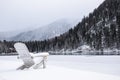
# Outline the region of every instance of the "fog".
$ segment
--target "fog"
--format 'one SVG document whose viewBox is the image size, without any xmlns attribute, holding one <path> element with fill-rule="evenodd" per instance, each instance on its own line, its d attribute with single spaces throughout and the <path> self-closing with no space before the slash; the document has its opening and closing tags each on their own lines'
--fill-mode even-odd
<svg viewBox="0 0 120 80">
<path fill-rule="evenodd" d="M 87 15 L 100 5 L 104 0 L 0 0 L 0 32 L 7 31 L 17 30 L 27 28 L 35 27 L 39 27 L 50 23 L 59 19 L 67 18 L 68 19 L 77 19 L 82 20 L 80 19 L 84 18 L 82 17 Z"/>
</svg>

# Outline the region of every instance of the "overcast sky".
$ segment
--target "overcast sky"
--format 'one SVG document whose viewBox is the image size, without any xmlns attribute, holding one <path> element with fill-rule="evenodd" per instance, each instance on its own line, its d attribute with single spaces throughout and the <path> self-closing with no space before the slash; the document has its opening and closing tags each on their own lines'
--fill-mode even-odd
<svg viewBox="0 0 120 80">
<path fill-rule="evenodd" d="M 101 4 L 104 0 L 0 0 L 0 32 L 7 31 L 17 30 L 22 29 L 33 26 L 40 26 L 48 24 L 56 20 L 65 18 L 76 19 L 81 19 L 84 15 L 88 15 L 89 12 L 91 12 Z"/>
</svg>

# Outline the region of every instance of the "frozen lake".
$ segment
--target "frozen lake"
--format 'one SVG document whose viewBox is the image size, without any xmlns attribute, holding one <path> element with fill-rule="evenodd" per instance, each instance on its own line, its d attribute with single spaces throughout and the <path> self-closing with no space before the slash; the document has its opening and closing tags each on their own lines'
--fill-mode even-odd
<svg viewBox="0 0 120 80">
<path fill-rule="evenodd" d="M 49 58 L 50 62 L 49 60 L 48 63 L 53 65 L 60 66 L 64 67 L 71 68 L 79 70 L 83 70 L 97 72 L 102 73 L 115 75 L 120 76 L 120 56 L 50 56 Z"/>
<path fill-rule="evenodd" d="M 66 56 L 61 55 L 57 56 L 51 55 L 48 57 L 47 68 L 45 70 L 41 69 L 37 70 L 30 70 L 20 71 L 16 71 L 16 68 L 20 66 L 22 63 L 22 61 L 17 59 L 17 56 L 0 56 L 0 80 L 27 80 L 25 79 L 34 80 L 40 80 L 42 78 L 44 80 L 52 80 L 50 79 L 57 80 L 65 80 L 70 79 L 68 80 L 73 80 L 74 77 L 79 80 L 82 78 L 84 80 L 104 80 L 120 80 L 120 56 L 75 56 L 71 55 L 71 56 L 66 55 Z M 42 77 L 39 78 L 39 73 L 41 76 L 45 76 L 47 77 L 49 74 L 49 77 L 47 78 Z M 51 76 L 52 76 L 54 75 L 57 77 L 55 78 L 49 78 Z M 62 77 L 59 79 L 56 78 L 60 76 Z M 32 78 L 32 77 L 36 77 L 37 78 Z M 69 74 L 70 75 L 68 75 L 65 74 Z M 23 78 L 26 77 L 26 79 Z M 67 75 L 66 76 L 65 76 L 63 75 Z M 81 77 L 79 76 L 82 75 Z M 94 75 L 94 79 L 93 77 Z M 71 75 L 73 76 L 70 76 Z M 64 78 L 65 77 L 67 78 Z M 71 78 L 68 78 L 69 77 Z"/>
</svg>

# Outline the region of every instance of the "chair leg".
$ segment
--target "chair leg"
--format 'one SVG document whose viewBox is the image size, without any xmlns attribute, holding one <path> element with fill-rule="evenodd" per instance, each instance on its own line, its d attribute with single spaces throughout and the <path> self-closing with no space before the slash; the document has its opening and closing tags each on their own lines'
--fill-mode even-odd
<svg viewBox="0 0 120 80">
<path fill-rule="evenodd" d="M 43 57 L 42 61 L 35 65 L 33 68 L 36 69 L 41 68 L 39 67 L 43 65 L 43 69 L 47 68 L 46 67 L 46 59 L 47 58 Z"/>
<path fill-rule="evenodd" d="M 23 65 L 19 67 L 18 66 L 17 70 L 22 70 L 28 67 L 25 65 Z"/>
</svg>

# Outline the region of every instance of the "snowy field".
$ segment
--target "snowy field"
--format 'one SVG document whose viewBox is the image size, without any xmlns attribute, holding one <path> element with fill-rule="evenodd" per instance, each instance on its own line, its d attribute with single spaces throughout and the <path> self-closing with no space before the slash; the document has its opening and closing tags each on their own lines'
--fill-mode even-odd
<svg viewBox="0 0 120 80">
<path fill-rule="evenodd" d="M 0 56 L 0 80 L 120 80 L 120 56 L 50 56 L 48 57 L 47 68 L 45 69 L 35 69 L 37 70 L 32 69 L 20 70 L 16 70 L 21 64 L 22 66 L 22 61 L 17 59 L 17 56 Z"/>
</svg>

